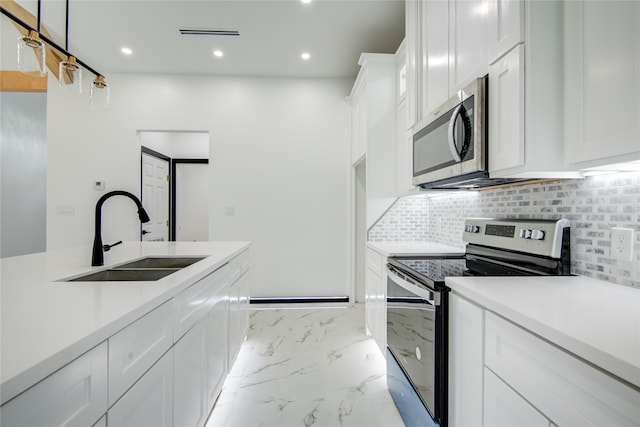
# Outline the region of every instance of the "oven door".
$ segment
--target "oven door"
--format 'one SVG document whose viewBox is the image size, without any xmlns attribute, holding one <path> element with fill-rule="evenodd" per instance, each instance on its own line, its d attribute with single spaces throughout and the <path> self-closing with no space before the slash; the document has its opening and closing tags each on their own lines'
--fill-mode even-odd
<svg viewBox="0 0 640 427">
<path fill-rule="evenodd" d="M 446 298 L 446 292 L 437 291 L 421 285 L 392 266 L 387 267 L 387 323 L 388 369 L 387 380 L 389 389 L 406 425 L 411 426 L 439 425 L 446 426 L 446 398 L 447 394 L 446 381 L 447 376 L 446 351 L 446 324 L 443 320 L 443 294 Z"/>
</svg>

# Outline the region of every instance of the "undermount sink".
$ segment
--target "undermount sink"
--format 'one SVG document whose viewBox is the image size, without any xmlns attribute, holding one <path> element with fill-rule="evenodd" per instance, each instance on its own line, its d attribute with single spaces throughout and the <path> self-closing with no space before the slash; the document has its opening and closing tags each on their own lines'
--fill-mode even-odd
<svg viewBox="0 0 640 427">
<path fill-rule="evenodd" d="M 180 269 L 186 267 L 204 259 L 204 257 L 147 257 L 115 267 L 117 269 L 144 269 L 165 268 Z"/>
<path fill-rule="evenodd" d="M 205 258 L 206 257 L 171 257 L 151 256 L 127 263 L 105 270 L 89 273 L 82 276 L 62 280 L 69 282 L 94 282 L 133 281 L 137 282 L 142 281 L 156 281 L 193 264 Z"/>
<path fill-rule="evenodd" d="M 180 270 L 181 269 L 109 269 L 66 280 L 66 281 L 79 282 L 112 281 L 156 281 Z"/>
</svg>

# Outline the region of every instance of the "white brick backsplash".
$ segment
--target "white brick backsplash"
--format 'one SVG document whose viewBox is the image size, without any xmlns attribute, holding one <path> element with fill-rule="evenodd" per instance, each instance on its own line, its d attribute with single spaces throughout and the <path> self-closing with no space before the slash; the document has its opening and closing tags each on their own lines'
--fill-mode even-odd
<svg viewBox="0 0 640 427">
<path fill-rule="evenodd" d="M 548 219 L 567 218 L 571 223 L 572 273 L 640 288 L 640 172 L 629 172 L 574 180 L 555 181 L 470 192 L 456 192 L 427 198 L 413 197 L 400 199 L 369 231 L 369 239 L 376 241 L 432 241 L 460 247 L 464 244 L 461 240 L 464 218 L 471 217 L 524 218 Z M 611 258 L 610 230 L 613 226 L 635 229 L 634 261 L 622 261 Z M 421 223 L 414 223 L 418 217 Z"/>
</svg>

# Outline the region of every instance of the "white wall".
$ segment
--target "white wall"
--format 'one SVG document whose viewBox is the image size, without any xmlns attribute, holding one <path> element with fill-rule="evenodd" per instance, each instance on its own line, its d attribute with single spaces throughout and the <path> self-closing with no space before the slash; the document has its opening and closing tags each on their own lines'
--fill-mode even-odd
<svg viewBox="0 0 640 427">
<path fill-rule="evenodd" d="M 50 90 L 48 101 L 48 202 L 47 243 L 49 249 L 91 244 L 93 236 L 93 208 L 101 192 L 92 189 L 93 180 L 106 180 L 107 190 L 122 189 L 139 194 L 140 158 L 138 130 L 207 131 L 210 136 L 211 179 L 210 210 L 210 237 L 214 240 L 252 240 L 252 295 L 257 296 L 314 296 L 349 295 L 348 259 L 349 113 L 344 97 L 349 91 L 351 82 L 347 80 L 319 79 L 293 79 L 132 75 L 108 75 L 111 86 L 111 109 L 106 111 L 90 110 L 87 97 Z M 137 239 L 139 227 L 133 203 L 123 198 L 107 201 L 103 209 L 103 238 L 105 242 Z M 224 216 L 225 206 L 234 207 L 235 216 Z"/>
<path fill-rule="evenodd" d="M 210 138 L 208 132 L 190 132 L 170 131 L 155 130 L 151 131 L 139 131 L 139 138 L 141 145 L 173 158 L 205 159 L 209 159 L 209 142 Z"/>
</svg>

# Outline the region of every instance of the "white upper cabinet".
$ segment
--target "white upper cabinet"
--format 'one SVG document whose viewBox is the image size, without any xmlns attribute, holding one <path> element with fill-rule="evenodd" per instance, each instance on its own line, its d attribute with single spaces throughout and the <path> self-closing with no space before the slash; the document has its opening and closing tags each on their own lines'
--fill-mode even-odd
<svg viewBox="0 0 640 427">
<path fill-rule="evenodd" d="M 492 64 L 520 43 L 524 43 L 525 38 L 524 8 L 522 1 L 504 0 L 491 0 L 488 5 L 488 34 L 487 45 L 489 64 Z"/>
<path fill-rule="evenodd" d="M 484 76 L 488 70 L 487 53 L 487 14 L 488 6 L 486 0 L 423 0 L 413 1 L 409 0 L 406 4 L 407 50 L 409 95 L 408 100 L 408 125 L 412 126 L 419 122 L 440 105 L 476 78 Z M 411 98 L 416 93 L 415 99 Z"/>
<path fill-rule="evenodd" d="M 581 177 L 580 173 L 567 169 L 564 159 L 564 107 L 563 8 L 562 1 L 545 1 L 493 0 L 488 8 L 490 27 L 490 38 L 489 94 L 489 134 L 488 143 L 490 176 L 528 179 L 543 178 L 562 178 Z M 509 46 L 514 46 L 505 53 Z"/>
<path fill-rule="evenodd" d="M 449 92 L 450 96 L 470 83 L 477 78 L 484 76 L 487 72 L 487 52 L 488 4 L 487 0 L 457 0 L 449 2 Z"/>
<path fill-rule="evenodd" d="M 603 167 L 624 162 L 640 161 L 640 1 L 569 1 L 564 4 L 565 34 L 566 153 L 569 166 L 577 169 Z"/>
<path fill-rule="evenodd" d="M 421 5 L 422 29 L 421 45 L 424 47 L 420 53 L 420 59 L 422 67 L 420 95 L 421 101 L 420 110 L 422 118 L 449 99 L 449 2 L 445 0 L 423 1 Z"/>
</svg>

